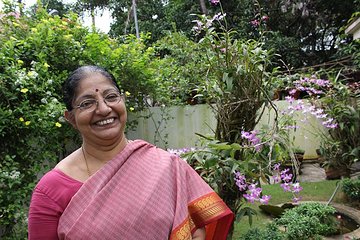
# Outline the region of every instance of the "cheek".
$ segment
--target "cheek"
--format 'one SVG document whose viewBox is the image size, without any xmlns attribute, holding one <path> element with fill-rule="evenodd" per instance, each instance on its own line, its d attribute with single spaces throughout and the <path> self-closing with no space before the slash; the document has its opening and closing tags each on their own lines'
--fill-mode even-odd
<svg viewBox="0 0 360 240">
<path fill-rule="evenodd" d="M 82 125 L 88 125 L 91 119 L 91 116 L 90 115 L 82 114 L 78 114 L 80 115 L 76 116 L 75 121 L 75 126 L 76 124 L 77 128 L 81 128 Z"/>
<path fill-rule="evenodd" d="M 127 112 L 125 104 L 122 103 L 121 105 L 120 103 L 116 110 L 118 113 L 121 119 L 123 119 L 124 116 L 126 119 L 127 115 Z"/>
<path fill-rule="evenodd" d="M 127 112 L 125 107 L 121 108 L 119 112 L 120 112 L 120 118 L 121 122 L 126 122 L 127 120 Z"/>
</svg>

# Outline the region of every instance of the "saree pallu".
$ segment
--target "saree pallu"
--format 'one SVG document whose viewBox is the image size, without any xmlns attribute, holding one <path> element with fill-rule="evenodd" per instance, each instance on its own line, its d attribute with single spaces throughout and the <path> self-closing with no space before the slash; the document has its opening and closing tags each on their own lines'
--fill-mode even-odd
<svg viewBox="0 0 360 240">
<path fill-rule="evenodd" d="M 218 196 L 185 161 L 144 141 L 138 140 L 128 143 L 124 150 L 86 181 L 72 199 L 59 220 L 58 231 L 59 239 L 117 239 L 132 240 L 148 239 L 160 240 L 164 239 L 179 240 L 186 240 L 191 239 L 191 235 L 197 228 L 206 227 L 207 240 L 213 239 L 218 240 L 226 239 L 227 233 L 233 220 L 233 213 Z"/>
</svg>

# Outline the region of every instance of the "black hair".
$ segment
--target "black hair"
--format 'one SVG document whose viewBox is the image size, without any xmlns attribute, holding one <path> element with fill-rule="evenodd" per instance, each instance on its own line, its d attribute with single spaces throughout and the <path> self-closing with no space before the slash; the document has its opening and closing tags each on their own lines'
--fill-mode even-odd
<svg viewBox="0 0 360 240">
<path fill-rule="evenodd" d="M 103 68 L 99 66 L 92 65 L 88 65 L 86 66 L 82 66 L 73 71 L 69 76 L 64 83 L 63 88 L 63 100 L 65 104 L 68 111 L 72 111 L 73 107 L 72 105 L 74 100 L 76 91 L 78 87 L 80 80 L 84 79 L 87 76 L 92 73 L 99 73 L 111 81 L 113 84 L 119 91 L 120 93 L 120 88 L 115 79 L 115 78 L 110 72 Z"/>
</svg>

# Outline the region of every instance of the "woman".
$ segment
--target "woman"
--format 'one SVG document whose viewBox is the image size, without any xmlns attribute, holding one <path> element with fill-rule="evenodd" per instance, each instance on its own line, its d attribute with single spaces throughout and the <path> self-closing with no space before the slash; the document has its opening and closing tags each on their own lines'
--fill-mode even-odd
<svg viewBox="0 0 360 240">
<path fill-rule="evenodd" d="M 124 133 L 127 117 L 123 96 L 113 76 L 102 68 L 95 66 L 83 66 L 74 71 L 64 84 L 64 101 L 66 105 L 65 118 L 82 136 L 82 146 L 57 164 L 55 168 L 42 177 L 33 192 L 29 213 L 29 239 L 175 239 L 221 239 L 225 239 L 234 215 L 225 204 L 185 161 L 142 140 L 128 141 Z"/>
</svg>

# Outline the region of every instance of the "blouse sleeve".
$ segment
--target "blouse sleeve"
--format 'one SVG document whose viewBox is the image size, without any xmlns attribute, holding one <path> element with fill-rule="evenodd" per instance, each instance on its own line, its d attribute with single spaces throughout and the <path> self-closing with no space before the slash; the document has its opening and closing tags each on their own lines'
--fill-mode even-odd
<svg viewBox="0 0 360 240">
<path fill-rule="evenodd" d="M 28 223 L 28 239 L 30 240 L 34 239 L 41 240 L 58 240 L 57 232 L 58 222 L 61 215 L 62 211 L 61 207 L 52 199 L 44 193 L 39 189 L 35 187 L 32 197 L 30 205 Z"/>
</svg>

